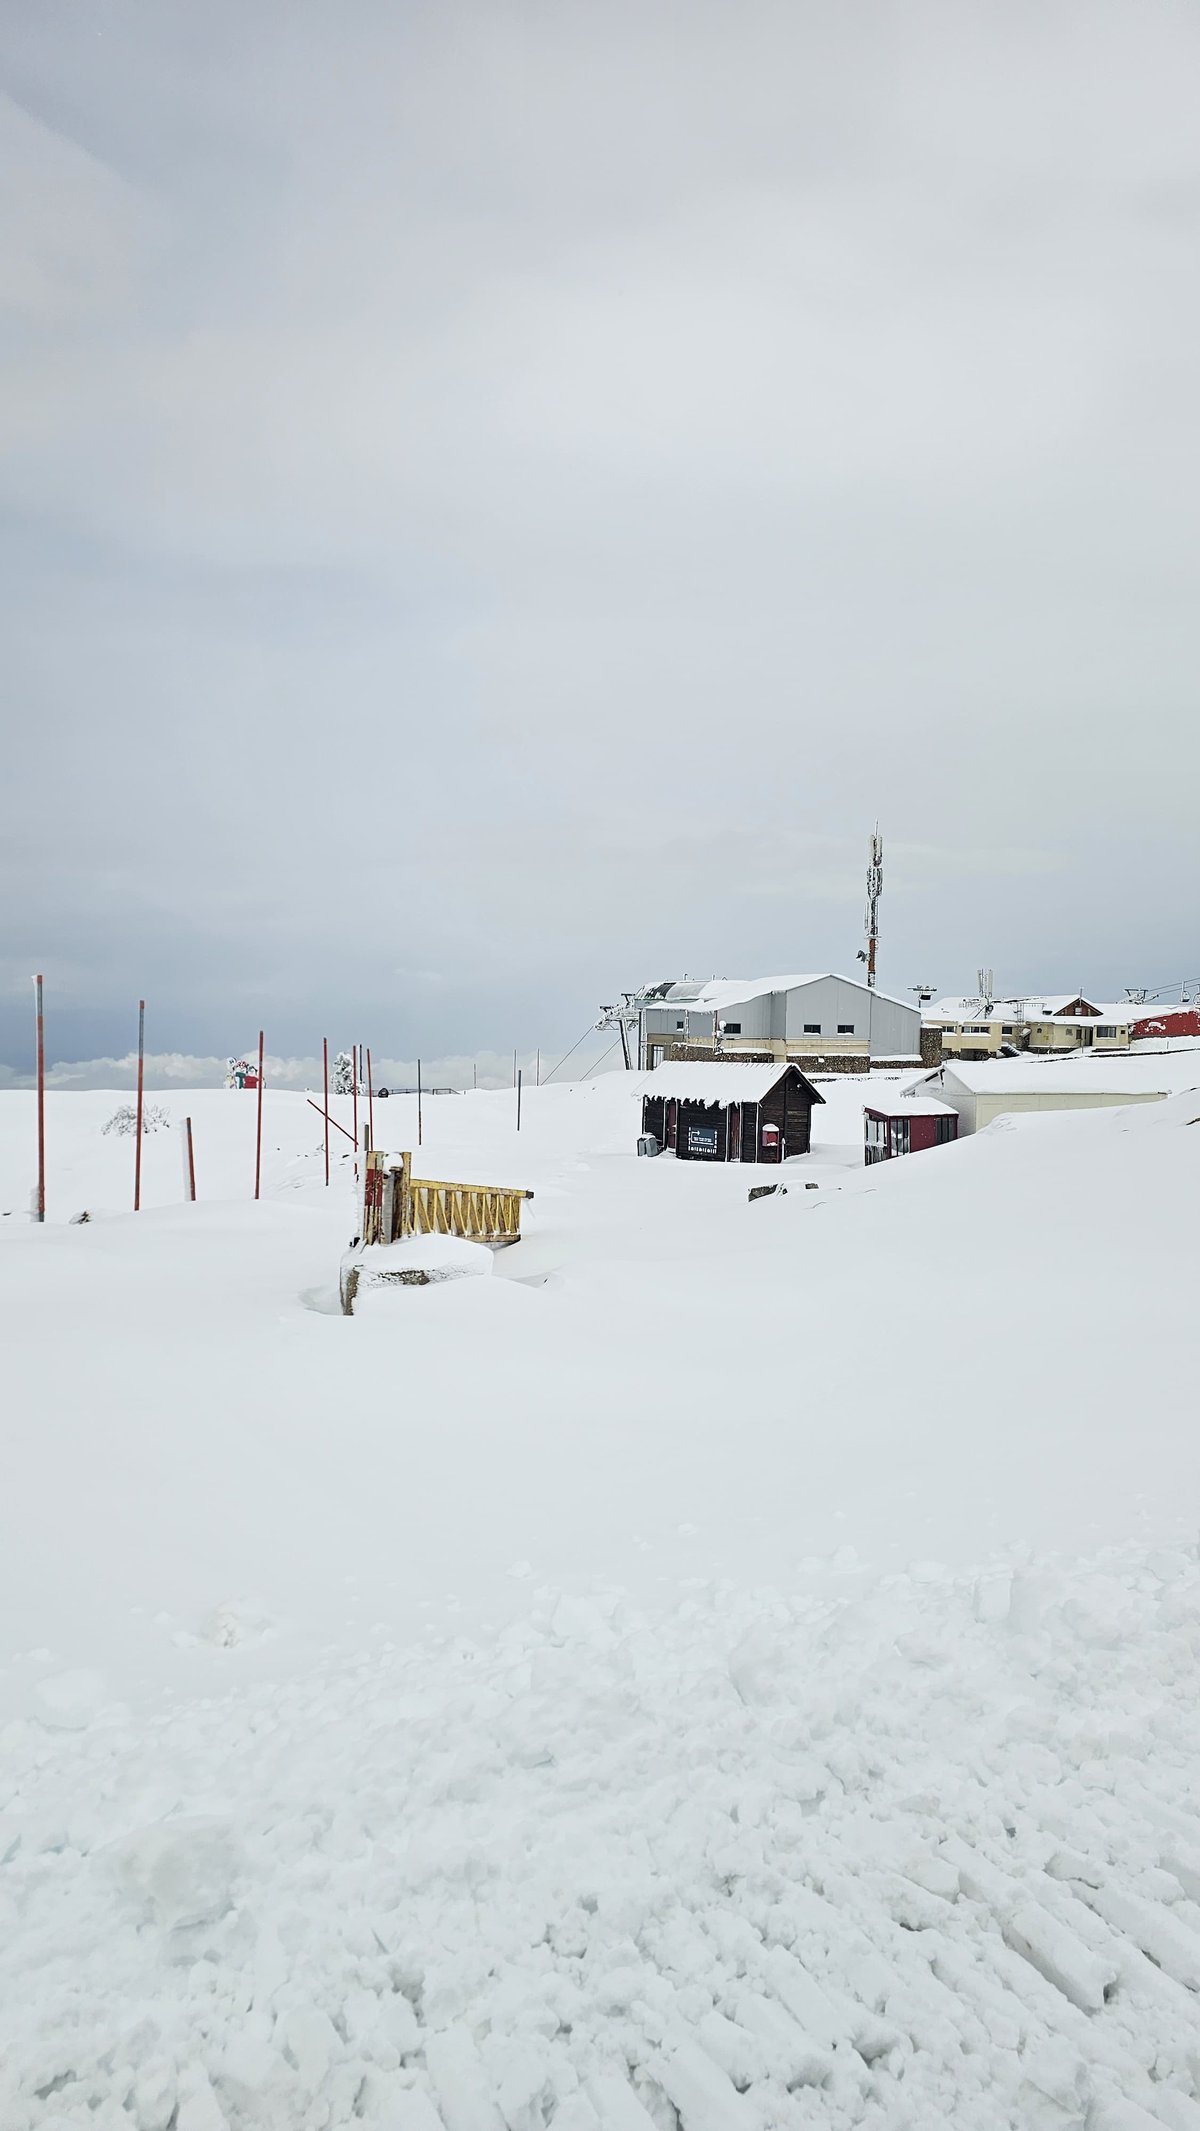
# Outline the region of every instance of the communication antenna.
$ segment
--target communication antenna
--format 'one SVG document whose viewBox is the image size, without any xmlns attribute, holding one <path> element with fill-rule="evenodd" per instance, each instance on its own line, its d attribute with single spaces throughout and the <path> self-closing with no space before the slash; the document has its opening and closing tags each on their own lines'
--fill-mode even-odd
<svg viewBox="0 0 1200 2131">
<path fill-rule="evenodd" d="M 978 993 L 981 1004 L 981 1011 L 986 1015 L 991 1013 L 994 1001 L 994 971 L 990 968 L 980 968 L 977 972 Z"/>
<path fill-rule="evenodd" d="M 876 982 L 876 962 L 878 939 L 878 904 L 883 891 L 883 843 L 877 822 L 870 843 L 870 851 L 867 875 L 866 935 L 867 943 L 865 951 L 859 950 L 858 959 L 866 962 L 866 981 L 869 988 L 874 989 Z"/>
<path fill-rule="evenodd" d="M 930 1003 L 935 995 L 937 987 L 932 983 L 927 982 L 915 984 L 909 987 L 918 997 L 919 1005 L 924 1006 Z"/>
</svg>

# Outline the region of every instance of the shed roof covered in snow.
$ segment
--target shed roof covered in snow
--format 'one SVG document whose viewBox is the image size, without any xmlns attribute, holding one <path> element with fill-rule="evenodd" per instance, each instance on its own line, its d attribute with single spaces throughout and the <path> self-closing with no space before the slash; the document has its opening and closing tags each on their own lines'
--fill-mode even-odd
<svg viewBox="0 0 1200 2131">
<path fill-rule="evenodd" d="M 824 1098 L 798 1067 L 776 1059 L 769 1062 L 741 1063 L 722 1061 L 667 1061 L 642 1078 L 641 1093 L 658 1098 L 725 1107 L 731 1104 L 762 1101 L 787 1076 L 804 1089 L 812 1103 L 823 1104 Z"/>
<path fill-rule="evenodd" d="M 922 1094 L 909 1094 L 903 1091 L 898 1091 L 891 1096 L 877 1095 L 863 1105 L 864 1112 L 889 1119 L 916 1116 L 933 1116 L 958 1115 L 953 1106 L 933 1096 Z"/>
</svg>

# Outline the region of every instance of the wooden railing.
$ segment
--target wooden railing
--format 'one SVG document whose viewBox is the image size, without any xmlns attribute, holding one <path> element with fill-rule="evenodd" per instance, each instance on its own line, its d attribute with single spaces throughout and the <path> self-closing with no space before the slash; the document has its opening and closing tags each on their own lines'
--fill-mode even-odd
<svg viewBox="0 0 1200 2131">
<path fill-rule="evenodd" d="M 390 1158 L 377 1151 L 366 1156 L 362 1229 L 362 1244 L 388 1243 L 419 1234 L 444 1234 L 500 1247 L 520 1240 L 521 1202 L 533 1198 L 533 1192 L 513 1187 L 477 1186 L 412 1177 L 410 1153 Z"/>
</svg>

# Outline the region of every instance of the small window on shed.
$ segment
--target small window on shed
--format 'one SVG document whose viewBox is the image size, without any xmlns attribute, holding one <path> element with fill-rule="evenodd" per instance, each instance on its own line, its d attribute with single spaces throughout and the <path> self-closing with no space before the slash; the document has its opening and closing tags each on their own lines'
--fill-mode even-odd
<svg viewBox="0 0 1200 2131">
<path fill-rule="evenodd" d="M 805 1023 L 803 1033 L 811 1035 L 820 1035 L 822 1031 L 821 1024 L 811 1024 Z"/>
<path fill-rule="evenodd" d="M 676 1020 L 676 1031 L 682 1031 L 685 1026 L 685 1021 L 681 1018 Z"/>
<path fill-rule="evenodd" d="M 742 1026 L 740 1022 L 727 1021 L 723 1026 L 723 1033 L 729 1035 L 740 1035 L 742 1032 Z"/>
<path fill-rule="evenodd" d="M 853 1035 L 855 1032 L 855 1024 L 838 1024 L 838 1033 L 842 1035 Z"/>
</svg>

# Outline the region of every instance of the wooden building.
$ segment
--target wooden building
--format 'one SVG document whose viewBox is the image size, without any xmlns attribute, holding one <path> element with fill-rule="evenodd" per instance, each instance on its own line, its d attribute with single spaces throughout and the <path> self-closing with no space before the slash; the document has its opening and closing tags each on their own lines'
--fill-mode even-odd
<svg viewBox="0 0 1200 2131">
<path fill-rule="evenodd" d="M 773 1061 L 765 1064 L 673 1062 L 660 1065 L 644 1082 L 642 1130 L 680 1159 L 747 1163 L 776 1162 L 809 1152 L 811 1140 L 811 1111 L 825 1100 L 797 1066 Z"/>
<path fill-rule="evenodd" d="M 959 1131 L 959 1115 L 949 1103 L 923 1093 L 908 1096 L 898 1092 L 888 1099 L 881 1097 L 864 1107 L 865 1162 L 867 1166 L 957 1140 Z"/>
</svg>

